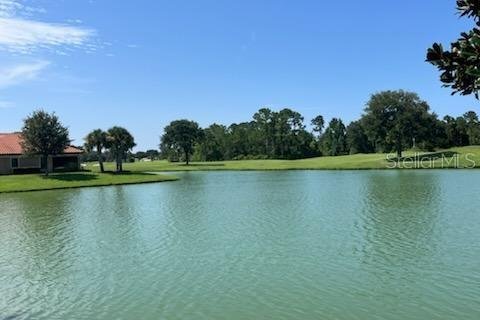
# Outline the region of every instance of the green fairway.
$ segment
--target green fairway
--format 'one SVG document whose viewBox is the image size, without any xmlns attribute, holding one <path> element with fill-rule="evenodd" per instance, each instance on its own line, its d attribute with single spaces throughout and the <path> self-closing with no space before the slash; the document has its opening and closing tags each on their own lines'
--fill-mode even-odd
<svg viewBox="0 0 480 320">
<path fill-rule="evenodd" d="M 393 168 L 396 163 L 387 161 L 388 154 L 359 154 L 333 157 L 321 157 L 308 159 L 294 160 L 247 160 L 212 162 L 194 162 L 187 166 L 183 163 L 173 163 L 166 161 L 141 162 L 129 163 L 124 164 L 125 169 L 134 172 L 182 171 L 223 170 L 340 170 L 383 169 Z M 438 168 L 472 168 L 474 162 L 476 168 L 480 167 L 480 146 L 456 148 L 432 153 L 422 153 L 422 162 L 407 159 L 401 162 L 400 169 L 423 168 L 427 169 Z M 89 163 L 87 167 L 93 171 L 99 170 L 96 163 Z M 106 167 L 110 170 L 114 168 L 114 164 L 107 162 Z M 415 153 L 411 151 L 404 154 L 405 157 L 413 156 Z M 394 155 L 389 155 L 392 160 Z"/>
<path fill-rule="evenodd" d="M 88 172 L 78 172 L 74 173 L 51 174 L 47 177 L 39 174 L 0 176 L 0 193 L 60 189 L 86 187 L 116 185 L 161 182 L 166 181 L 172 181 L 177 179 L 176 177 L 163 174 L 162 175 L 141 173 L 124 173 L 120 174 Z"/>
</svg>

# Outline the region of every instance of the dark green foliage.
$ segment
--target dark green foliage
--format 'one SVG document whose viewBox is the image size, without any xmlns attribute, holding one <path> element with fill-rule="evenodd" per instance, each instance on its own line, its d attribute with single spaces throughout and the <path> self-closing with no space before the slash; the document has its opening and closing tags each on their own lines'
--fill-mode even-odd
<svg viewBox="0 0 480 320">
<path fill-rule="evenodd" d="M 323 116 L 319 115 L 310 121 L 313 128 L 313 131 L 319 135 L 321 135 L 322 134 L 325 123 Z"/>
<path fill-rule="evenodd" d="M 363 126 L 362 121 L 354 121 L 347 126 L 346 131 L 347 149 L 350 154 L 365 153 L 370 153 L 375 151 L 367 136 L 365 130 Z"/>
<path fill-rule="evenodd" d="M 157 160 L 159 159 L 160 155 L 159 151 L 157 150 L 149 149 L 151 150 L 143 151 L 139 151 L 132 155 L 133 158 L 141 160 L 142 159 Z"/>
<path fill-rule="evenodd" d="M 133 136 L 124 128 L 115 126 L 111 128 L 107 131 L 107 146 L 115 160 L 116 164 L 116 172 L 123 172 L 123 162 L 127 157 L 129 151 L 136 145 Z"/>
<path fill-rule="evenodd" d="M 30 154 L 41 155 L 45 164 L 45 174 L 48 175 L 48 167 L 47 160 L 49 155 L 55 155 L 63 153 L 65 149 L 70 143 L 68 129 L 61 124 L 58 118 L 54 113 L 50 114 L 42 110 L 34 112 L 24 120 L 24 125 L 22 129 L 22 135 L 23 139 L 22 143 L 22 147 L 25 153 Z"/>
<path fill-rule="evenodd" d="M 164 133 L 161 139 L 161 149 L 163 154 L 169 157 L 177 156 L 182 153 L 186 163 L 188 165 L 196 143 L 200 141 L 203 136 L 203 132 L 197 122 L 186 120 L 178 120 L 172 122 L 164 129 Z"/>
<path fill-rule="evenodd" d="M 262 146 L 263 150 L 261 153 L 267 156 L 273 156 L 275 153 L 275 137 L 276 127 L 277 113 L 267 108 L 261 108 L 253 117 L 256 128 L 256 131 L 258 131 L 257 137 L 263 142 Z"/>
<path fill-rule="evenodd" d="M 432 151 L 436 149 L 480 143 L 480 123 L 475 113 L 470 112 L 456 119 L 448 117 L 440 121 L 436 114 L 430 112 L 428 104 L 420 99 L 417 94 L 400 90 L 381 92 L 372 96 L 361 119 L 350 123 L 347 128 L 340 118 L 333 118 L 324 131 L 324 117 L 316 116 L 311 122 L 313 132 L 309 132 L 304 124 L 304 117 L 299 113 L 287 107 L 277 112 L 264 107 L 254 114 L 252 121 L 232 124 L 228 127 L 214 123 L 206 129 L 200 129 L 196 123 L 185 120 L 174 121 L 167 127 L 161 141 L 161 157 L 173 161 L 190 160 L 190 156 L 195 161 L 251 160 L 258 159 L 299 159 L 324 155 L 332 156 L 361 153 L 386 152 L 397 152 L 400 156 L 403 150 L 414 148 L 421 150 Z M 144 158 L 146 153 L 138 153 L 137 158 Z M 183 146 L 185 140 L 187 152 Z"/>
<path fill-rule="evenodd" d="M 305 130 L 304 119 L 301 114 L 288 108 L 276 112 L 266 108 L 261 108 L 253 117 L 254 121 L 247 124 L 233 125 L 229 128 L 231 137 L 231 144 L 233 148 L 231 155 L 233 159 L 238 158 L 246 159 L 247 157 L 260 159 L 264 158 L 287 159 L 295 159 L 318 155 L 315 145 L 315 140 L 312 134 Z M 236 147 L 240 144 L 241 148 Z"/>
<path fill-rule="evenodd" d="M 160 155 L 159 151 L 158 150 L 150 149 L 146 151 L 146 156 L 151 160 L 155 160 L 159 159 Z"/>
<path fill-rule="evenodd" d="M 104 172 L 103 157 L 102 152 L 107 146 L 107 133 L 100 129 L 96 129 L 91 132 L 84 138 L 85 142 L 85 148 L 87 152 L 92 152 L 96 148 L 97 157 L 99 164 L 101 172 Z"/>
<path fill-rule="evenodd" d="M 227 153 L 228 134 L 226 126 L 214 124 L 204 130 L 204 135 L 196 150 L 199 155 L 196 156 L 197 160 L 206 161 L 218 161 L 225 160 Z"/>
<path fill-rule="evenodd" d="M 444 83 L 444 87 L 452 87 L 452 94 L 459 93 L 463 95 L 467 95 L 474 94 L 477 100 L 479 96 L 480 82 L 480 19 L 480 2 L 477 0 L 458 0 L 457 5 L 460 15 L 475 19 L 476 25 L 471 31 L 462 33 L 460 38 L 451 44 L 450 50 L 445 50 L 441 44 L 435 43 L 428 49 L 426 61 L 437 67 L 441 73 L 440 80 Z"/>
<path fill-rule="evenodd" d="M 330 122 L 327 128 L 321 138 L 320 143 L 322 150 L 324 155 L 334 156 L 343 155 L 347 154 L 347 145 L 346 128 L 341 119 L 333 118 Z"/>
<path fill-rule="evenodd" d="M 473 18 L 478 21 L 478 19 L 480 16 L 480 2 L 477 0 L 457 0 L 457 6 L 461 16 L 466 16 L 472 18 Z"/>
<path fill-rule="evenodd" d="M 477 115 L 474 111 L 470 111 L 466 113 L 465 113 L 463 117 L 465 119 L 466 125 L 466 132 L 469 138 L 469 145 L 479 145 L 480 143 L 480 125 L 479 120 Z"/>
<path fill-rule="evenodd" d="M 293 159 L 299 157 L 299 149 L 304 142 L 303 140 L 309 137 L 299 134 L 305 130 L 303 122 L 304 118 L 299 113 L 287 108 L 286 108 L 274 114 L 274 120 L 275 128 L 274 139 L 275 143 L 274 154 L 277 158 L 284 159 Z"/>
<path fill-rule="evenodd" d="M 455 118 L 449 116 L 445 116 L 444 119 L 445 129 L 447 140 L 447 145 L 456 147 L 465 146 L 469 144 L 469 138 L 467 132 L 467 127 L 465 119 L 461 117 Z"/>
<path fill-rule="evenodd" d="M 249 156 L 257 156 L 263 153 L 261 132 L 257 131 L 255 122 L 246 122 L 238 124 L 233 124 L 228 128 L 229 133 L 228 136 L 229 140 L 228 144 L 229 146 L 229 150 L 226 155 L 226 159 L 243 159 Z"/>
<path fill-rule="evenodd" d="M 400 159 L 403 150 L 416 146 L 416 144 L 426 142 L 430 137 L 430 131 L 436 118 L 430 114 L 428 104 L 420 99 L 417 94 L 400 90 L 398 91 L 385 91 L 373 95 L 368 103 L 362 120 L 369 140 L 374 146 L 376 151 L 382 151 L 386 152 L 395 151 Z"/>
</svg>

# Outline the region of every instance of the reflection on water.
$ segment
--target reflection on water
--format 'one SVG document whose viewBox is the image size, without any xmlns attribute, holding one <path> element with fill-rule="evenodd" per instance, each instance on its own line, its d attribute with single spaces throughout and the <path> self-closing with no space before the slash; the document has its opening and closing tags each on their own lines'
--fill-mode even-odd
<svg viewBox="0 0 480 320">
<path fill-rule="evenodd" d="M 401 319 L 476 319 L 480 316 L 480 257 L 479 174 L 475 171 L 408 171 L 334 172 L 296 171 L 292 172 L 234 172 L 184 173 L 178 182 L 159 184 L 0 195 L 0 318 L 33 319 Z"/>
</svg>

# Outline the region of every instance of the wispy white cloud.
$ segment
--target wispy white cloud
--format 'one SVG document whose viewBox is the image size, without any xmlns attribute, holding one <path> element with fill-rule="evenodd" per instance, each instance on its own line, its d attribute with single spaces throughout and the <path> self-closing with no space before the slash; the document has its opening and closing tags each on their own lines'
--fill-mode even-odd
<svg viewBox="0 0 480 320">
<path fill-rule="evenodd" d="M 42 70 L 44 70 L 50 63 L 47 61 L 37 61 L 39 62 L 20 64 L 16 65 L 2 69 L 0 69 L 0 89 L 15 85 L 31 80 L 36 79 Z"/>
<path fill-rule="evenodd" d="M 8 101 L 0 101 L 0 109 L 6 109 L 13 108 L 14 106 L 14 104 L 12 102 Z"/>
<path fill-rule="evenodd" d="M 0 0 L 0 17 L 25 16 L 31 16 L 35 14 L 42 13 L 46 13 L 46 10 L 43 8 L 29 6 L 24 4 L 25 0 Z"/>
<path fill-rule="evenodd" d="M 0 16 L 3 17 L 8 17 L 12 16 L 18 11 L 24 8 L 23 4 L 16 0 L 0 0 Z"/>
<path fill-rule="evenodd" d="M 42 49 L 53 49 L 54 52 L 65 52 L 59 48 L 69 48 L 70 47 L 79 48 L 84 48 L 90 52 L 96 46 L 88 42 L 95 36 L 95 31 L 91 29 L 69 24 L 61 24 L 37 21 L 31 19 L 32 13 L 38 12 L 42 12 L 42 8 L 34 8 L 26 6 L 19 0 L 0 0 L 0 49 L 11 52 L 18 53 L 30 53 Z"/>
<path fill-rule="evenodd" d="M 86 29 L 64 25 L 39 22 L 28 20 L 12 18 L 0 18 L 0 46 L 11 52 L 28 53 L 43 48 L 49 48 L 63 46 L 81 47 L 93 35 L 93 31 Z"/>
</svg>

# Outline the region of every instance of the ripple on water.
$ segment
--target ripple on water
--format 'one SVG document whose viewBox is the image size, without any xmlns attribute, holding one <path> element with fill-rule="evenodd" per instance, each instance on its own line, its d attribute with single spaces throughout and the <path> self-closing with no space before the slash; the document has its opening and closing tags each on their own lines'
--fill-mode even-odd
<svg viewBox="0 0 480 320">
<path fill-rule="evenodd" d="M 11 317 L 18 319 L 174 319 L 414 319 L 477 319 L 480 311 L 480 252 L 479 179 L 477 171 L 343 172 L 296 171 L 292 172 L 230 172 L 184 173 L 181 181 L 175 183 L 43 192 L 0 196 L 0 318 Z"/>
</svg>

